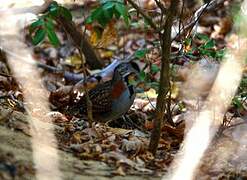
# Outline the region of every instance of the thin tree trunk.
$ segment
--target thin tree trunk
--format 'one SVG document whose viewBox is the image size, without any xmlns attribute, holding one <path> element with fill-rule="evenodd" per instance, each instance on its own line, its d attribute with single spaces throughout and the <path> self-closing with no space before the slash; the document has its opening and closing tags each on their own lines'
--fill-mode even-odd
<svg viewBox="0 0 247 180">
<path fill-rule="evenodd" d="M 149 145 L 149 149 L 155 156 L 158 146 L 160 137 L 162 122 L 164 118 L 165 108 L 166 110 L 166 104 L 165 100 L 168 93 L 170 89 L 170 59 L 171 37 L 171 30 L 173 22 L 173 20 L 177 12 L 177 7 L 179 3 L 179 0 L 172 0 L 171 3 L 166 19 L 164 31 L 160 33 L 161 47 L 161 53 L 162 57 L 161 61 L 161 68 L 160 83 L 158 95 L 157 99 L 156 116 L 154 123 L 154 127 L 152 133 Z"/>
</svg>

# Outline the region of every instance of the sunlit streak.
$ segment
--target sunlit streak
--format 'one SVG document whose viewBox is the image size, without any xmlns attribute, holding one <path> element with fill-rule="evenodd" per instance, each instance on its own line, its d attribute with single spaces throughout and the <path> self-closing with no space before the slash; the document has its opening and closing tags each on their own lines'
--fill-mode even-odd
<svg viewBox="0 0 247 180">
<path fill-rule="evenodd" d="M 178 155 L 175 159 L 168 174 L 162 178 L 167 179 L 178 180 L 182 179 L 185 180 L 189 180 L 193 179 L 196 170 L 200 164 L 200 161 L 209 145 L 219 126 L 222 123 L 224 115 L 228 108 L 240 82 L 242 76 L 243 64 L 246 56 L 247 48 L 246 39 L 242 38 L 239 42 L 238 46 L 235 46 L 235 49 L 230 50 L 229 49 L 224 61 L 221 66 L 215 81 L 209 94 L 203 105 L 199 108 L 200 111 L 189 117 L 196 117 L 193 120 L 193 124 L 189 131 L 186 135 L 182 146 Z M 193 79 L 189 79 L 189 84 L 194 86 L 201 83 L 196 81 L 196 83 Z M 239 34 L 243 35 L 244 29 L 241 29 Z M 240 28 L 244 28 L 243 24 Z M 193 91 L 189 92 L 193 94 Z"/>
<path fill-rule="evenodd" d="M 29 120 L 32 138 L 31 138 L 33 153 L 33 158 L 36 171 L 36 178 L 40 180 L 51 179 L 61 179 L 61 173 L 59 170 L 59 159 L 57 149 L 57 142 L 53 132 L 53 126 L 49 119 L 44 120 L 45 115 L 49 112 L 47 97 L 47 93 L 42 86 L 41 79 L 39 74 L 36 68 L 35 64 L 24 62 L 26 61 L 31 62 L 35 62 L 32 58 L 31 53 L 26 46 L 22 41 L 24 36 L 20 33 L 22 28 L 24 27 L 22 23 L 26 21 L 26 14 L 22 14 L 15 15 L 11 13 L 11 9 L 8 9 L 8 14 L 0 13 L 0 43 L 1 47 L 7 54 L 7 59 L 14 76 L 21 85 L 24 98 L 24 103 L 28 111 Z M 25 61 L 22 61 L 23 58 Z"/>
</svg>

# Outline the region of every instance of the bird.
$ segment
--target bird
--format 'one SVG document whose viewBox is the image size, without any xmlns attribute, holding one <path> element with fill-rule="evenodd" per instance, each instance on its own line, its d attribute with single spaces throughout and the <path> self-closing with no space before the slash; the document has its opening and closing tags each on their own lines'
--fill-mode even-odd
<svg viewBox="0 0 247 180">
<path fill-rule="evenodd" d="M 137 75 L 140 70 L 137 64 L 133 62 L 123 62 L 114 67 L 112 78 L 110 80 L 99 82 L 92 88 L 88 92 L 89 98 L 92 103 L 92 109 L 93 117 L 95 121 L 104 122 L 112 121 L 117 119 L 126 113 L 130 108 L 134 101 L 136 93 L 135 86 L 132 82 L 138 77 Z M 75 116 L 84 117 L 87 115 L 87 103 L 85 93 L 81 93 L 75 92 L 77 94 L 72 100 L 69 106 L 67 111 L 69 111 L 75 115 Z M 99 81 L 105 77 L 96 77 Z"/>
</svg>

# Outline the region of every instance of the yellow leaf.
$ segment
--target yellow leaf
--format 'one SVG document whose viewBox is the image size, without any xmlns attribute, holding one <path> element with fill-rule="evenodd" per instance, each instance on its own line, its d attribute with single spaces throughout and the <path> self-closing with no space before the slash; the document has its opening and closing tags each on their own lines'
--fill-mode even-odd
<svg viewBox="0 0 247 180">
<path fill-rule="evenodd" d="M 172 82 L 171 83 L 171 97 L 172 99 L 176 99 L 178 97 L 179 93 L 179 89 L 177 84 Z"/>
<path fill-rule="evenodd" d="M 98 39 L 97 33 L 94 31 L 91 32 L 90 41 L 93 46 L 96 46 Z"/>
<path fill-rule="evenodd" d="M 157 98 L 157 95 L 159 94 L 157 94 L 155 89 L 151 88 L 150 87 L 149 91 L 146 92 L 146 95 L 150 98 Z"/>
<path fill-rule="evenodd" d="M 113 55 L 114 54 L 113 51 L 103 51 L 100 53 L 102 59 L 103 58 L 111 58 Z"/>
<path fill-rule="evenodd" d="M 72 66 L 75 66 L 76 69 L 80 68 L 82 64 L 82 61 L 79 55 L 75 55 L 68 57 L 65 61 L 66 63 Z"/>
<path fill-rule="evenodd" d="M 138 93 L 137 96 L 142 98 L 146 98 L 147 97 L 151 99 L 156 98 L 157 98 L 158 94 L 157 94 L 155 89 L 151 88 L 149 90 L 143 93 Z"/>
<path fill-rule="evenodd" d="M 117 32 L 114 25 L 115 25 L 115 22 L 112 22 L 108 24 L 104 30 L 101 38 L 98 42 L 97 47 L 105 48 L 110 45 L 117 40 Z"/>
</svg>

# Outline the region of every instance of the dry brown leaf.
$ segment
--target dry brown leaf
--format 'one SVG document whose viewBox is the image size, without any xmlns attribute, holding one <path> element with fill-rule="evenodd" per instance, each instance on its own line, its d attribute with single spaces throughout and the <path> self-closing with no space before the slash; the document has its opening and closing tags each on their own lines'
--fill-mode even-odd
<svg viewBox="0 0 247 180">
<path fill-rule="evenodd" d="M 97 131 L 96 128 L 92 127 L 93 128 L 87 128 L 82 131 L 84 133 L 90 137 L 99 138 L 100 137 L 104 135 L 100 134 L 101 133 Z"/>
<path fill-rule="evenodd" d="M 77 132 L 73 133 L 71 138 L 71 142 L 76 144 L 77 143 L 81 143 L 82 142 L 81 139 L 81 134 L 78 130 Z"/>
<path fill-rule="evenodd" d="M 150 121 L 146 120 L 145 123 L 144 127 L 148 130 L 154 129 L 153 128 L 154 126 L 152 121 Z"/>
<path fill-rule="evenodd" d="M 50 96 L 49 97 L 49 101 L 54 105 L 58 107 L 63 106 L 64 106 L 69 103 L 70 97 L 70 93 L 71 95 L 72 89 L 74 87 L 70 86 L 64 86 L 60 88 L 55 91 L 51 92 Z"/>
<path fill-rule="evenodd" d="M 132 131 L 133 130 L 128 130 L 120 128 L 113 128 L 109 127 L 108 130 L 109 131 L 115 134 L 120 136 L 124 136 L 131 133 Z"/>
<path fill-rule="evenodd" d="M 52 112 L 47 113 L 45 117 L 45 118 L 49 118 L 51 122 L 59 123 L 68 122 L 69 120 L 61 113 L 56 111 L 52 111 Z"/>
<path fill-rule="evenodd" d="M 112 174 L 116 175 L 125 176 L 126 174 L 124 170 L 123 166 L 119 166 L 115 171 L 114 170 Z"/>
<path fill-rule="evenodd" d="M 185 125 L 184 121 L 177 126 L 178 127 L 173 127 L 169 125 L 165 124 L 162 128 L 161 130 L 164 132 L 168 133 L 179 138 L 182 138 L 184 135 Z"/>
<path fill-rule="evenodd" d="M 138 154 L 142 151 L 144 151 L 144 145 L 140 140 L 136 138 L 132 138 L 131 140 L 123 139 L 122 144 L 122 145 L 121 149 L 126 152 L 129 153 L 130 153 L 134 156 Z"/>
</svg>

